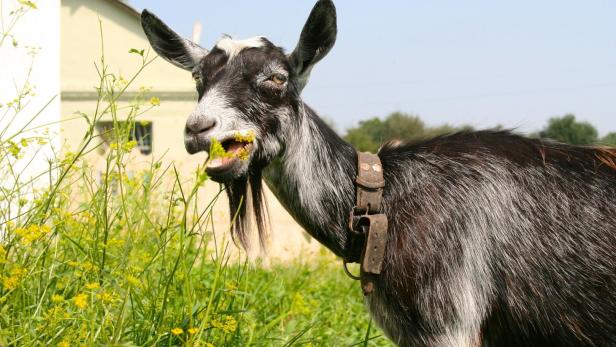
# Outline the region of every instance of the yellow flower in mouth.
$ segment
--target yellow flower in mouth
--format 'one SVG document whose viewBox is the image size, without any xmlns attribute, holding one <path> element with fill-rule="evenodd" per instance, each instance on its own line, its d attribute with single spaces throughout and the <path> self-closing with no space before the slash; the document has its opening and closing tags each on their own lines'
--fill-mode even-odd
<svg viewBox="0 0 616 347">
<path fill-rule="evenodd" d="M 150 104 L 153 106 L 160 106 L 160 99 L 157 97 L 154 96 L 150 98 Z"/>
<path fill-rule="evenodd" d="M 171 328 L 171 333 L 176 336 L 180 335 L 184 332 L 182 328 L 177 327 L 172 329 Z"/>
<path fill-rule="evenodd" d="M 254 131 L 250 130 L 248 131 L 235 133 L 234 138 L 235 142 L 243 142 L 250 143 L 254 142 L 255 136 L 256 136 Z"/>
<path fill-rule="evenodd" d="M 88 295 L 83 293 L 82 293 L 80 294 L 79 294 L 73 298 L 74 305 L 81 309 L 85 309 L 87 306 Z"/>
</svg>

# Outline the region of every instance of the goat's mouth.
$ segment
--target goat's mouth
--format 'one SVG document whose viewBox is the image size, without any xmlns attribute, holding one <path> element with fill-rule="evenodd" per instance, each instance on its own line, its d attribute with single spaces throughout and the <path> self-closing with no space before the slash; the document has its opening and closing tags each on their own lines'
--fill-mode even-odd
<svg viewBox="0 0 616 347">
<path fill-rule="evenodd" d="M 234 132 L 221 137 L 212 138 L 208 152 L 210 157 L 206 165 L 206 172 L 213 180 L 221 183 L 230 181 L 244 175 L 247 171 L 251 155 L 254 150 L 254 132 L 250 131 L 242 131 L 240 132 Z"/>
</svg>

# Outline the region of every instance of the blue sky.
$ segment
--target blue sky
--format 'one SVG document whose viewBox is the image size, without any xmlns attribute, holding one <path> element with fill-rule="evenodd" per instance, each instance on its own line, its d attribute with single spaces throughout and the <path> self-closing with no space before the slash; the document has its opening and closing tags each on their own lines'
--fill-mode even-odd
<svg viewBox="0 0 616 347">
<path fill-rule="evenodd" d="M 616 1 L 523 0 L 511 1 L 389 1 L 337 0 L 339 33 L 334 50 L 315 68 L 303 95 L 305 100 L 322 115 L 332 118 L 341 131 L 366 118 L 385 115 L 396 110 L 418 114 L 430 125 L 450 124 L 455 125 L 469 124 L 481 128 L 500 124 L 527 132 L 541 129 L 550 117 L 571 113 L 595 125 L 602 135 L 616 128 Z M 200 44 L 209 49 L 223 32 L 239 38 L 262 35 L 290 51 L 294 48 L 302 27 L 314 2 L 273 0 L 248 1 L 162 0 L 130 0 L 137 9 L 149 8 L 181 34 L 190 38 L 194 22 L 198 20 L 204 25 Z"/>
</svg>

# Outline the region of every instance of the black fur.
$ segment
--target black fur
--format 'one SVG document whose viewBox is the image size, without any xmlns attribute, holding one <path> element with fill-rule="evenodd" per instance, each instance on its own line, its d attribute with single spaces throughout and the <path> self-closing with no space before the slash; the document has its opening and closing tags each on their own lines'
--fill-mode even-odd
<svg viewBox="0 0 616 347">
<path fill-rule="evenodd" d="M 487 259 L 475 260 L 480 267 L 484 264 L 489 282 L 476 285 L 487 287 L 486 310 L 477 339 L 478 344 L 489 346 L 607 346 L 616 344 L 616 251 L 616 150 L 574 146 L 529 139 L 504 132 L 483 131 L 456 134 L 401 146 L 385 146 L 380 152 L 387 184 L 383 208 L 390 221 L 387 261 L 377 296 L 394 315 L 401 333 L 398 342 L 403 345 L 423 345 L 427 337 L 442 334 L 442 329 L 456 314 L 454 302 L 458 293 L 446 289 L 453 273 L 461 269 L 464 257 L 473 257 L 472 251 L 485 252 Z M 485 221 L 478 229 L 477 221 Z M 441 323 L 435 316 L 445 317 Z"/>
<path fill-rule="evenodd" d="M 389 219 L 387 250 L 382 274 L 377 277 L 375 292 L 366 299 L 376 321 L 393 341 L 403 346 L 616 346 L 616 149 L 573 146 L 531 139 L 505 132 L 481 131 L 459 133 L 414 143 L 391 142 L 379 151 L 386 181 L 382 209 Z M 238 212 L 233 235 L 247 246 L 247 198 L 252 202 L 260 237 L 264 240 L 266 208 L 261 183 L 262 175 L 283 205 L 308 232 L 340 257 L 350 252 L 347 216 L 355 201 L 356 156 L 354 149 L 331 130 L 299 97 L 312 66 L 332 48 L 336 35 L 336 14 L 331 0 L 319 0 L 306 23 L 297 47 L 288 58 L 281 49 L 264 39 L 260 47 L 245 48 L 232 58 L 216 46 L 191 68 L 197 80 L 200 101 L 214 88 L 225 96 L 226 106 L 235 112 L 222 122 L 249 124 L 258 131 L 257 150 L 251 155 L 247 169 L 219 178 L 224 183 L 229 197 L 231 216 Z M 155 21 L 143 25 L 157 52 L 176 64 L 186 46 L 160 43 L 164 40 L 177 41 L 171 30 Z M 283 86 L 259 79 L 273 62 L 289 77 Z M 189 152 L 209 149 L 209 134 L 189 136 L 186 143 Z M 197 121 L 213 116 L 197 113 Z M 180 59 L 180 65 L 191 65 Z"/>
</svg>

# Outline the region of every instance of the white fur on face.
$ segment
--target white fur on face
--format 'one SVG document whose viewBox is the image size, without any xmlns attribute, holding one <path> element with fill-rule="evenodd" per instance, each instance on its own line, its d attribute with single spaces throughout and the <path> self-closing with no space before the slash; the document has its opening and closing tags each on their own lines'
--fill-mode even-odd
<svg viewBox="0 0 616 347">
<path fill-rule="evenodd" d="M 227 136 L 229 132 L 236 132 L 242 130 L 250 130 L 256 132 L 255 127 L 244 120 L 240 111 L 230 105 L 229 100 L 219 88 L 214 87 L 201 99 L 187 121 L 187 123 L 196 122 L 205 117 L 216 120 L 216 126 L 209 132 L 211 137 L 217 138 Z"/>
<path fill-rule="evenodd" d="M 235 40 L 229 37 L 224 37 L 217 42 L 216 47 L 224 51 L 229 55 L 229 59 L 231 59 L 238 54 L 245 48 L 256 48 L 264 46 L 263 36 L 257 36 L 255 37 L 242 40 Z"/>
</svg>

